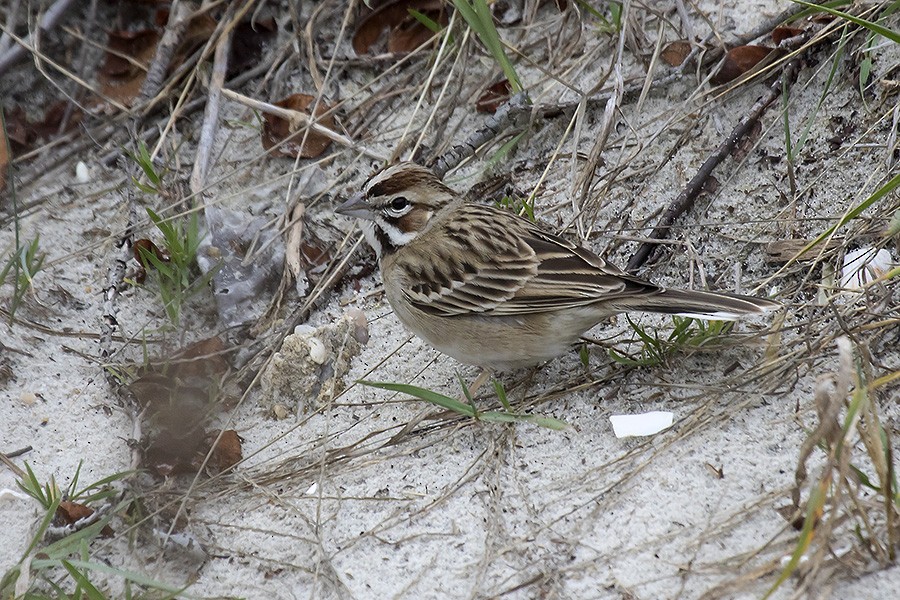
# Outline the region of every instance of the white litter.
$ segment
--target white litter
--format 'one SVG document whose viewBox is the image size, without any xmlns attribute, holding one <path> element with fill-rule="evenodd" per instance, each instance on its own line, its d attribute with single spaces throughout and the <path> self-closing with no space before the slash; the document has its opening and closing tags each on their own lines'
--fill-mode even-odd
<svg viewBox="0 0 900 600">
<path fill-rule="evenodd" d="M 892 267 L 893 262 L 890 252 L 886 249 L 879 249 L 868 247 L 850 251 L 845 254 L 841 272 L 840 287 L 846 289 L 857 290 L 863 288 L 868 283 L 887 273 Z"/>
<path fill-rule="evenodd" d="M 90 172 L 87 166 L 84 162 L 80 161 L 76 164 L 75 172 L 76 174 L 76 178 L 79 183 L 86 183 L 90 181 Z"/>
<path fill-rule="evenodd" d="M 671 427 L 674 415 L 672 412 L 664 411 L 653 411 L 648 413 L 629 415 L 613 415 L 609 417 L 613 427 L 614 433 L 617 438 L 652 435 Z"/>
</svg>

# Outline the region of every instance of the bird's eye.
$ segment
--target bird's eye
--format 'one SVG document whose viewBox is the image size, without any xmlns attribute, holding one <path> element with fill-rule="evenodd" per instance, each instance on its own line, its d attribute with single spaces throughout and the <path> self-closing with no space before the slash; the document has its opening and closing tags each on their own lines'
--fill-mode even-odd
<svg viewBox="0 0 900 600">
<path fill-rule="evenodd" d="M 400 196 L 393 198 L 390 205 L 392 210 L 399 212 L 403 210 L 409 206 L 409 201 L 405 197 Z"/>
</svg>

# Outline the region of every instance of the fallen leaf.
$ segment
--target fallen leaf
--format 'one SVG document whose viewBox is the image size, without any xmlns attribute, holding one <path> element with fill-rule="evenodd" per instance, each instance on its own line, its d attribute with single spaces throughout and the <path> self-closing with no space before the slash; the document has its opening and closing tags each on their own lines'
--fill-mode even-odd
<svg viewBox="0 0 900 600">
<path fill-rule="evenodd" d="M 507 78 L 488 86 L 476 102 L 476 111 L 484 113 L 489 113 L 493 114 L 501 105 L 507 102 L 512 92 L 512 87 Z"/>
<path fill-rule="evenodd" d="M 59 100 L 50 104 L 45 111 L 42 119 L 33 121 L 29 119 L 25 111 L 20 106 L 14 106 L 6 116 L 7 133 L 13 150 L 26 151 L 33 149 L 38 141 L 48 140 L 74 128 L 81 120 L 82 112 L 75 107 L 67 113 L 68 102 L 64 100 Z M 67 122 L 63 122 L 68 117 Z"/>
<path fill-rule="evenodd" d="M 225 430 L 222 434 L 218 442 L 212 450 L 212 455 L 210 458 L 209 465 L 219 471 L 228 469 L 239 463 L 242 459 L 242 439 L 235 430 Z M 206 434 L 206 444 L 209 448 L 219 436 L 219 430 L 212 430 Z"/>
<path fill-rule="evenodd" d="M 802 34 L 805 30 L 799 28 L 784 26 L 774 28 L 771 34 L 773 42 L 778 46 L 783 41 Z"/>
<path fill-rule="evenodd" d="M 146 77 L 148 67 L 154 56 L 161 36 L 157 29 L 143 29 L 134 31 L 111 31 L 108 35 L 106 59 L 97 77 L 102 96 L 109 98 L 128 106 L 137 96 Z"/>
<path fill-rule="evenodd" d="M 174 369 L 171 376 L 184 380 L 188 378 L 204 377 L 209 378 L 224 375 L 228 370 L 230 365 L 227 356 L 229 349 L 223 339 L 217 336 L 209 338 L 193 343 L 173 357 Z"/>
<path fill-rule="evenodd" d="M 56 516 L 61 518 L 67 524 L 72 524 L 84 518 L 91 516 L 95 511 L 91 508 L 81 504 L 68 501 L 61 501 L 58 506 Z"/>
<path fill-rule="evenodd" d="M 148 239 L 144 238 L 136 241 L 133 246 L 133 253 L 135 258 L 141 266 L 146 269 L 150 269 L 154 268 L 153 264 L 147 257 L 151 255 L 161 262 L 165 263 L 169 262 L 170 257 L 159 248 L 155 243 Z"/>
<path fill-rule="evenodd" d="M 767 244 L 765 250 L 768 262 L 774 262 L 779 263 L 791 260 L 803 261 L 818 260 L 821 253 L 833 250 L 842 246 L 844 239 L 841 237 L 837 237 L 829 239 L 825 244 L 821 242 L 808 250 L 801 256 L 796 255 L 807 246 L 813 240 L 807 239 L 788 239 L 772 241 Z"/>
<path fill-rule="evenodd" d="M 446 9 L 440 0 L 397 0 L 385 4 L 368 13 L 363 14 L 358 22 L 353 36 L 352 45 L 357 55 L 367 54 L 387 30 L 387 51 L 404 53 L 413 51 L 435 35 L 433 31 L 411 15 L 410 10 L 417 11 L 432 21 L 443 27 L 449 22 Z"/>
<path fill-rule="evenodd" d="M 315 158 L 325 152 L 331 143 L 330 139 L 311 130 L 307 133 L 302 132 L 302 125 L 298 134 L 289 121 L 281 117 L 269 114 L 265 114 L 261 141 L 264 149 L 271 150 L 273 155 L 278 156 L 309 158 Z M 300 112 L 306 112 L 307 108 L 315 102 L 315 97 L 307 94 L 294 94 L 272 104 L 276 106 Z M 319 123 L 329 129 L 335 129 L 336 122 L 332 114 L 320 119 Z M 316 110 L 316 116 L 319 117 L 333 108 L 333 105 L 320 101 Z M 300 145 L 306 135 L 305 144 Z"/>
<path fill-rule="evenodd" d="M 711 78 L 711 82 L 716 85 L 727 83 L 743 75 L 752 69 L 769 56 L 773 49 L 765 46 L 745 45 L 747 46 L 739 46 L 728 51 L 724 61 L 720 70 Z"/>
<path fill-rule="evenodd" d="M 659 55 L 661 59 L 670 66 L 675 67 L 680 66 L 685 60 L 690 53 L 692 48 L 690 42 L 683 40 L 678 40 L 668 43 Z"/>
<path fill-rule="evenodd" d="M 82 504 L 69 501 L 61 501 L 58 506 L 55 515 L 57 523 L 68 525 L 72 525 L 84 518 L 89 517 L 95 513 L 94 509 Z M 107 524 L 102 528 L 100 533 L 102 537 L 110 538 L 115 534 L 114 530 Z"/>
</svg>

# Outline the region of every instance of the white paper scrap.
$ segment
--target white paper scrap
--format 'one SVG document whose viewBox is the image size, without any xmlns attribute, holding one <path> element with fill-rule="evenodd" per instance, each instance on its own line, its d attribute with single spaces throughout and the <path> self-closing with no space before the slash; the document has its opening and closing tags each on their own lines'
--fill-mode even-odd
<svg viewBox="0 0 900 600">
<path fill-rule="evenodd" d="M 655 434 L 668 428 L 673 424 L 673 413 L 668 411 L 653 411 L 648 413 L 628 415 L 613 415 L 609 417 L 612 423 L 614 432 L 617 438 L 640 436 L 647 436 Z"/>
</svg>

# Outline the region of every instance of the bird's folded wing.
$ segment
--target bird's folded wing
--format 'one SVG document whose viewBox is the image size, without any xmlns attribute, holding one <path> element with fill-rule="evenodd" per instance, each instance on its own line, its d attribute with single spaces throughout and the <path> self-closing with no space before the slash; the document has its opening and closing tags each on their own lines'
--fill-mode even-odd
<svg viewBox="0 0 900 600">
<path fill-rule="evenodd" d="M 593 253 L 541 230 L 533 224 L 510 213 L 489 207 L 471 206 L 467 209 L 475 212 L 470 220 L 460 219 L 448 225 L 440 247 L 430 247 L 428 256 L 419 255 L 415 261 L 403 266 L 409 274 L 407 281 L 416 281 L 406 291 L 409 301 L 419 309 L 432 314 L 447 316 L 477 313 L 493 316 L 517 316 L 577 307 L 626 296 L 658 293 L 661 288 L 632 278 L 606 263 Z"/>
</svg>

